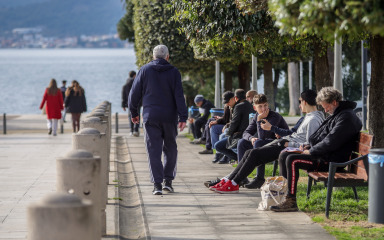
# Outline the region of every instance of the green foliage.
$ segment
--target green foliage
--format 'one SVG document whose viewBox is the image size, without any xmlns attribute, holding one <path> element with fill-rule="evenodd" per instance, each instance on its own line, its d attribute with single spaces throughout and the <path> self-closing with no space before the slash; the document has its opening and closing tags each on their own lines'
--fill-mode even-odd
<svg viewBox="0 0 384 240">
<path fill-rule="evenodd" d="M 267 8 L 268 6 L 268 0 L 235 0 L 237 7 L 246 13 L 252 13 L 260 11 Z"/>
<path fill-rule="evenodd" d="M 41 1 L 25 5 L 12 8 L 0 8 L 0 33 L 8 32 L 15 28 L 20 28 L 35 27 L 42 26 L 44 35 L 63 37 L 61 36 L 78 36 L 83 34 L 87 35 L 102 34 L 106 34 L 114 31 L 114 26 L 123 13 L 120 2 L 115 0 L 84 0 L 80 1 L 74 0 L 67 0 L 65 1 L 57 0 L 43 2 Z"/>
<path fill-rule="evenodd" d="M 131 0 L 125 0 L 125 6 L 126 12 L 124 16 L 119 21 L 117 25 L 117 29 L 119 36 L 120 39 L 123 40 L 134 41 L 134 27 L 133 23 L 134 9 L 133 10 L 134 5 Z"/>
<path fill-rule="evenodd" d="M 287 0 L 269 0 L 269 7 L 276 21 L 276 25 L 281 29 L 281 32 L 299 35 L 311 34 L 315 34 L 331 42 L 339 36 L 348 35 L 351 40 L 363 39 L 367 37 L 365 33 L 384 36 L 384 2 L 375 0 L 355 1 L 342 0 L 336 1 L 310 0 L 285 1 Z"/>
</svg>

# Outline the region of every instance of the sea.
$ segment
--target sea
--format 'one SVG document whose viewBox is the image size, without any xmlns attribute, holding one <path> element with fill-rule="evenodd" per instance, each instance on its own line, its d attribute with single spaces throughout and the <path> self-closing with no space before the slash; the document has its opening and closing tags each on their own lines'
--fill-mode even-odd
<svg viewBox="0 0 384 240">
<path fill-rule="evenodd" d="M 124 112 L 121 107 L 121 96 L 122 88 L 126 81 L 129 71 L 133 70 L 137 71 L 135 52 L 133 48 L 121 48 L 119 49 L 0 49 L 0 113 L 13 114 L 41 114 L 39 107 L 45 90 L 52 78 L 56 79 L 59 88 L 61 85 L 62 80 L 67 80 L 67 86 L 69 86 L 72 80 L 77 80 L 84 89 L 89 112 L 103 101 L 107 100 L 112 103 L 112 111 L 121 113 Z"/>
</svg>

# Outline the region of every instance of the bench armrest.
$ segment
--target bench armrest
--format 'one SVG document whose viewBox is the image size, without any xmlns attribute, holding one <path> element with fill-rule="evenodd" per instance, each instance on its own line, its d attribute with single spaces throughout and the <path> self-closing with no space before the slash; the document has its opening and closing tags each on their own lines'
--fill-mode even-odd
<svg viewBox="0 0 384 240">
<path fill-rule="evenodd" d="M 363 162 L 368 176 L 368 154 L 362 156 L 348 161 L 343 163 L 330 162 L 329 165 L 329 176 L 333 178 L 335 175 L 336 169 L 339 167 L 345 167 L 352 164 L 357 162 L 361 160 L 363 160 Z M 328 179 L 329 181 L 329 178 Z"/>
</svg>

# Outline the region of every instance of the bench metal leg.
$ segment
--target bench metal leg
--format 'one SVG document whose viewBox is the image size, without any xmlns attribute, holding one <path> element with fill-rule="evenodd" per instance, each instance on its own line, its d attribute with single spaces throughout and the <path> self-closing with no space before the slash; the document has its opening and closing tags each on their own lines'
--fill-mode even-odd
<svg viewBox="0 0 384 240">
<path fill-rule="evenodd" d="M 278 165 L 278 160 L 276 160 L 275 159 L 273 168 L 273 172 L 272 176 L 274 177 L 276 174 L 277 169 Z"/>
<path fill-rule="evenodd" d="M 310 197 L 310 193 L 312 185 L 313 179 L 309 176 L 308 175 L 308 179 L 307 192 L 307 199 L 311 198 Z"/>
<path fill-rule="evenodd" d="M 355 199 L 357 202 L 359 201 L 357 193 L 356 187 L 352 187 L 354 193 Z"/>
<path fill-rule="evenodd" d="M 334 183 L 334 178 L 336 170 L 336 167 L 334 167 L 332 162 L 330 162 L 329 168 L 329 172 L 327 188 L 326 208 L 326 214 L 325 212 L 326 218 L 329 218 L 329 213 L 331 200 L 333 187 Z"/>
</svg>

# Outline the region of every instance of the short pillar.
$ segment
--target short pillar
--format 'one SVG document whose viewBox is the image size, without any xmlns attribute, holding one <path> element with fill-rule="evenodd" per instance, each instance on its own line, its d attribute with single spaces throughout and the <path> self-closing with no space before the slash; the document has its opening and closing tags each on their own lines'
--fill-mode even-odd
<svg viewBox="0 0 384 240">
<path fill-rule="evenodd" d="M 97 216 L 95 220 L 95 227 L 99 232 L 100 237 L 102 233 L 101 224 L 101 211 L 102 207 L 101 202 L 101 161 L 100 157 L 94 157 L 93 154 L 88 151 L 79 149 L 71 151 L 63 158 L 58 158 L 56 162 L 57 172 L 57 192 L 64 192 L 74 194 L 83 199 L 91 200 L 94 206 L 95 215 Z"/>
<path fill-rule="evenodd" d="M 95 226 L 95 213 L 93 204 L 88 200 L 83 200 L 74 195 L 66 193 L 55 193 L 45 197 L 39 202 L 29 205 L 27 211 L 28 233 L 28 239 L 31 240 L 82 240 L 88 240 L 101 239 L 100 235 Z"/>
<path fill-rule="evenodd" d="M 101 159 L 101 194 L 100 198 L 101 202 L 101 224 L 102 232 L 105 236 L 106 232 L 106 206 L 108 199 L 108 193 L 109 173 L 108 166 L 109 162 L 108 155 L 107 139 L 106 134 L 102 134 L 97 130 L 93 128 L 83 128 L 76 134 L 72 134 L 72 146 L 74 150 L 79 149 L 83 149 L 93 154 L 93 156 L 99 156 Z"/>
</svg>

